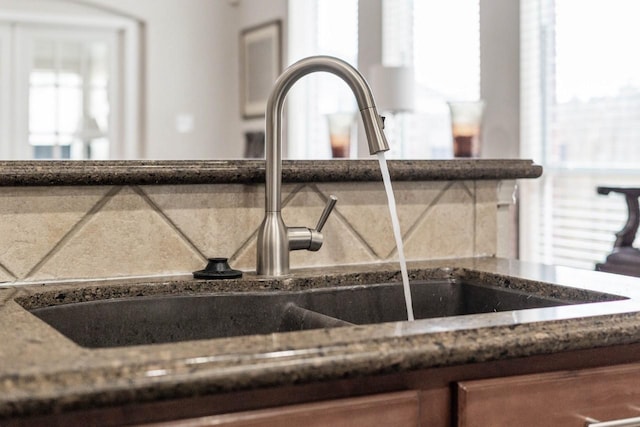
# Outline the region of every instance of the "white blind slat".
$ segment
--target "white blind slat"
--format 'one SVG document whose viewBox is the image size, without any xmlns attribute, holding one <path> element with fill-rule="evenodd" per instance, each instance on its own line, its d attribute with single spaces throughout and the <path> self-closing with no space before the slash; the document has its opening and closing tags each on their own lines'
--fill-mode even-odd
<svg viewBox="0 0 640 427">
<path fill-rule="evenodd" d="M 534 233 L 538 238 L 523 238 L 522 254 L 525 259 L 592 269 L 611 252 L 616 233 L 626 223 L 627 211 L 624 197 L 617 195 L 602 196 L 596 194 L 596 186 L 640 186 L 640 56 L 629 54 L 637 49 L 637 41 L 640 37 L 640 26 L 634 24 L 640 17 L 640 2 L 633 0 L 534 0 L 521 3 L 522 131 L 523 154 L 529 154 L 545 167 L 544 178 L 528 186 L 523 202 L 535 203 L 534 214 L 523 216 L 521 234 Z"/>
</svg>

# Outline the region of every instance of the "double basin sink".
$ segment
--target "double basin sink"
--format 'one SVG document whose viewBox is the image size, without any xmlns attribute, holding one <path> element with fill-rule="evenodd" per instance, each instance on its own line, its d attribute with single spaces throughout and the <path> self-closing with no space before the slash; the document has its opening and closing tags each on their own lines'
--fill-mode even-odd
<svg viewBox="0 0 640 427">
<path fill-rule="evenodd" d="M 114 347 L 276 333 L 401 321 L 407 320 L 402 283 L 376 283 L 338 286 L 290 291 L 262 291 L 199 293 L 187 295 L 159 295 L 118 298 L 31 308 L 30 312 L 79 345 L 90 348 Z M 507 281 L 487 278 L 452 277 L 412 281 L 411 288 L 415 319 L 425 319 L 558 306 L 623 299 L 617 296 L 592 292 L 581 293 L 557 292 L 561 287 L 546 285 L 548 289 L 541 285 L 512 287 Z"/>
</svg>

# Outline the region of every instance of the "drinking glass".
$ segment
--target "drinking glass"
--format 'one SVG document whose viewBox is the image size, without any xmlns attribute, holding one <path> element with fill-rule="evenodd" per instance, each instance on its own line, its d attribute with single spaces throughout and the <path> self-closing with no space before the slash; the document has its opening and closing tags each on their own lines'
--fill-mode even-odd
<svg viewBox="0 0 640 427">
<path fill-rule="evenodd" d="M 332 155 L 333 158 L 348 158 L 350 153 L 351 132 L 355 117 L 355 113 L 336 113 L 327 115 L 330 140 Z"/>
<path fill-rule="evenodd" d="M 459 101 L 455 102 L 448 102 L 451 115 L 451 119 L 454 157 L 479 157 L 480 153 L 481 143 L 480 139 L 482 118 L 484 107 L 484 101 Z"/>
</svg>

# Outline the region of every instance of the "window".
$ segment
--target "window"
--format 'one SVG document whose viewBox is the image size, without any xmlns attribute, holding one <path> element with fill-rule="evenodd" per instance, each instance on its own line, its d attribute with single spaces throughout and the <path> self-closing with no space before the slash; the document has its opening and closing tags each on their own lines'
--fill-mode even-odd
<svg viewBox="0 0 640 427">
<path fill-rule="evenodd" d="M 287 99 L 288 117 L 288 130 L 287 157 L 301 159 L 309 158 L 316 159 L 331 158 L 331 148 L 329 141 L 328 119 L 331 114 L 354 114 L 358 111 L 353 95 L 347 86 L 339 77 L 326 73 L 314 73 L 303 78 L 293 86 Z M 357 67 L 358 47 L 358 0 L 310 0 L 306 1 L 290 0 L 289 5 L 290 22 L 289 53 L 289 64 L 310 55 L 328 55 L 337 57 Z M 350 155 L 355 156 L 357 147 L 352 133 L 350 149 Z"/>
<path fill-rule="evenodd" d="M 399 129 L 389 129 L 390 137 L 397 139 L 388 157 L 405 158 L 426 158 L 435 159 L 452 157 L 451 133 L 449 111 L 446 102 L 456 100 L 474 101 L 480 99 L 480 65 L 479 0 L 426 1 L 420 0 L 383 0 L 383 66 L 414 66 L 416 87 L 415 112 L 396 115 L 390 125 L 396 125 Z"/>
<path fill-rule="evenodd" d="M 451 130 L 447 100 L 478 100 L 480 91 L 479 0 L 453 0 L 445 2 L 433 0 L 382 0 L 382 28 L 372 28 L 359 32 L 382 33 L 382 42 L 377 54 L 358 51 L 358 15 L 371 12 L 377 2 L 350 0 L 315 0 L 305 1 L 289 0 L 289 63 L 306 56 L 320 54 L 337 56 L 358 67 L 366 76 L 370 70 L 362 68 L 362 63 L 381 64 L 387 66 L 414 66 L 416 79 L 416 109 L 411 113 L 385 114 L 383 105 L 378 106 L 387 117 L 385 132 L 390 142 L 391 150 L 387 156 L 391 158 L 452 158 Z M 350 112 L 357 119 L 357 108 L 352 95 L 344 83 L 334 76 L 315 74 L 304 78 L 292 88 L 288 101 L 288 140 L 292 141 L 287 151 L 290 158 L 329 158 L 331 154 L 328 138 L 327 118 L 328 114 Z M 356 157 L 355 139 L 352 135 L 351 157 Z"/>
<path fill-rule="evenodd" d="M 59 7 L 54 7 L 53 3 L 22 0 L 0 10 L 0 156 L 4 159 L 22 160 L 29 159 L 102 159 L 141 158 L 143 143 L 140 130 L 141 100 L 141 88 L 140 22 L 98 8 L 92 11 L 69 2 L 60 2 Z"/>
<path fill-rule="evenodd" d="M 640 3 L 634 0 L 538 0 L 522 3 L 521 37 L 522 67 L 522 155 L 533 158 L 545 167 L 543 179 L 523 183 L 521 250 L 522 259 L 591 269 L 611 251 L 616 232 L 622 228 L 626 217 L 626 205 L 622 197 L 596 195 L 596 187 L 601 185 L 640 186 L 640 57 L 635 52 L 640 29 L 635 23 L 640 17 Z"/>
<path fill-rule="evenodd" d="M 115 35 L 107 32 L 25 31 L 23 52 L 30 52 L 27 59 L 28 87 L 28 139 L 30 147 L 29 157 L 36 159 L 109 159 L 109 122 L 110 105 L 113 101 L 109 88 L 113 83 L 112 52 L 115 48 Z"/>
<path fill-rule="evenodd" d="M 11 51 L 10 47 L 11 35 L 11 31 L 10 26 L 4 23 L 0 22 L 0 158 L 7 159 L 11 158 L 11 153 L 8 146 L 2 142 L 10 140 L 11 136 L 9 125 L 11 122 L 11 112 L 10 95 L 12 86 L 10 77 L 11 73 Z"/>
</svg>

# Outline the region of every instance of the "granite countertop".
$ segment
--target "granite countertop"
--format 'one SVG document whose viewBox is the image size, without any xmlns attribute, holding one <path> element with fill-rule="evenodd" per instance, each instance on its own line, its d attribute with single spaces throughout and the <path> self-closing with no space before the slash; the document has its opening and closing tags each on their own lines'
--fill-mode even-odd
<svg viewBox="0 0 640 427">
<path fill-rule="evenodd" d="M 267 280 L 248 275 L 239 280 L 199 281 L 188 278 L 175 278 L 142 282 L 126 280 L 76 283 L 36 283 L 0 288 L 0 418 L 48 413 L 162 399 L 195 396 L 203 394 L 374 375 L 615 345 L 640 343 L 640 281 L 634 278 L 491 258 L 411 263 L 410 270 L 413 279 L 454 277 L 491 282 L 505 288 L 525 290 L 530 293 L 584 301 L 588 297 L 601 302 L 564 306 L 453 317 L 240 337 L 161 344 L 95 349 L 80 347 L 24 309 L 65 303 L 126 296 L 307 289 L 321 286 L 398 281 L 399 274 L 395 265 L 373 265 L 297 271 L 290 277 L 278 280 Z"/>
<path fill-rule="evenodd" d="M 150 161 L 0 161 L 0 186 L 90 185 L 129 185 L 238 183 L 263 183 L 265 179 L 265 160 Z M 542 174 L 542 167 L 528 160 L 505 159 L 501 160 L 477 159 L 457 159 L 453 160 L 389 160 L 389 168 L 392 179 L 396 181 L 427 180 L 466 180 L 536 178 Z M 377 160 L 284 160 L 283 165 L 283 182 L 293 182 L 380 181 L 381 177 Z"/>
</svg>

